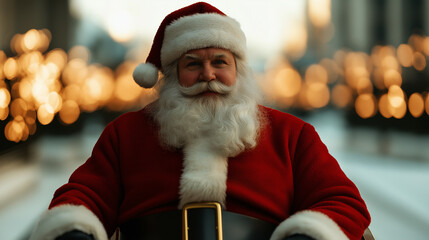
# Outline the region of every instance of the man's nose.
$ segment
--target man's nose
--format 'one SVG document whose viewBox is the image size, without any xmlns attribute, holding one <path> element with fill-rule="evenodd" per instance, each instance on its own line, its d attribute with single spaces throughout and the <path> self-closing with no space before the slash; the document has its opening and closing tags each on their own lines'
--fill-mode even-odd
<svg viewBox="0 0 429 240">
<path fill-rule="evenodd" d="M 216 76 L 215 71 L 213 67 L 209 65 L 204 65 L 202 69 L 202 71 L 200 77 L 202 81 L 211 81 L 216 79 Z"/>
</svg>

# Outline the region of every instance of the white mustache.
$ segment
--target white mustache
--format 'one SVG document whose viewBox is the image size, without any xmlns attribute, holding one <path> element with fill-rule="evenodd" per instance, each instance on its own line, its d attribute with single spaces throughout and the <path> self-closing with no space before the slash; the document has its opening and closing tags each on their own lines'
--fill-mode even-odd
<svg viewBox="0 0 429 240">
<path fill-rule="evenodd" d="M 218 81 L 210 81 L 208 82 L 203 82 L 197 83 L 193 85 L 190 87 L 184 87 L 179 85 L 179 89 L 182 94 L 186 96 L 195 96 L 201 94 L 201 93 L 210 91 L 211 92 L 218 93 L 224 95 L 228 94 L 232 91 L 234 87 L 232 86 L 228 86 Z"/>
</svg>

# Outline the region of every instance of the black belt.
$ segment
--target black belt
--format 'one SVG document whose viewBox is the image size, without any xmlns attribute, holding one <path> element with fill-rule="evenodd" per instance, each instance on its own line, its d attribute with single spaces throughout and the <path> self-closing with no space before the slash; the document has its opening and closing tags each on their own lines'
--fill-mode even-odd
<svg viewBox="0 0 429 240">
<path fill-rule="evenodd" d="M 181 210 L 163 212 L 142 217 L 124 224 L 120 226 L 121 236 L 121 240 L 177 240 L 181 239 L 198 240 L 260 240 L 269 239 L 276 226 L 275 224 L 240 214 L 222 210 L 219 203 L 213 202 L 208 203 L 196 203 L 187 205 Z"/>
</svg>

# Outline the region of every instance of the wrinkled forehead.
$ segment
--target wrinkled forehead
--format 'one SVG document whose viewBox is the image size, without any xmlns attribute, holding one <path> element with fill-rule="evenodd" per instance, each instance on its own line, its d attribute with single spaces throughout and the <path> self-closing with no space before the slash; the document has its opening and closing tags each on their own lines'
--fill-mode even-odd
<svg viewBox="0 0 429 240">
<path fill-rule="evenodd" d="M 185 53 L 181 56 L 179 60 L 184 59 L 194 60 L 215 59 L 223 58 L 226 59 L 230 59 L 235 60 L 235 55 L 230 51 L 226 49 L 208 47 L 210 48 L 205 48 L 190 50 Z"/>
</svg>

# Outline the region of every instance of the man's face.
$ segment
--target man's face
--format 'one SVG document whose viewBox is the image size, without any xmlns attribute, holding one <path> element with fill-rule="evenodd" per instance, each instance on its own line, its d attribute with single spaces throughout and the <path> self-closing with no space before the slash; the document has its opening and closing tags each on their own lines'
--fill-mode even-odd
<svg viewBox="0 0 429 240">
<path fill-rule="evenodd" d="M 235 59 L 232 53 L 228 50 L 217 48 L 204 48 L 202 49 L 190 50 L 179 58 L 178 65 L 178 70 L 179 84 L 184 87 L 190 87 L 199 82 L 209 82 L 215 80 L 227 86 L 231 86 L 235 84 L 236 78 L 236 68 Z M 207 95 L 211 93 L 203 93 Z"/>
</svg>

